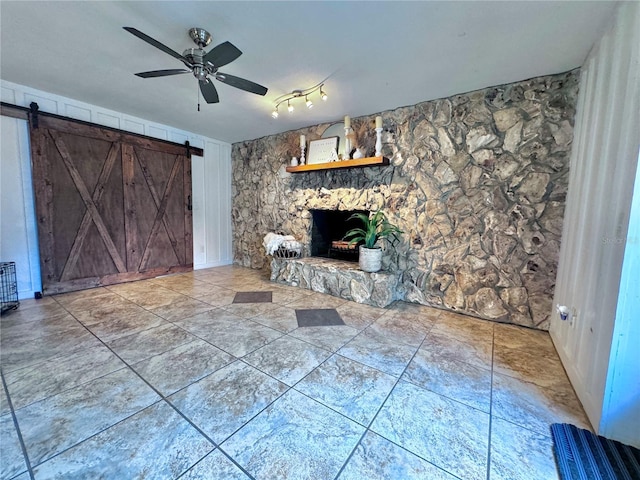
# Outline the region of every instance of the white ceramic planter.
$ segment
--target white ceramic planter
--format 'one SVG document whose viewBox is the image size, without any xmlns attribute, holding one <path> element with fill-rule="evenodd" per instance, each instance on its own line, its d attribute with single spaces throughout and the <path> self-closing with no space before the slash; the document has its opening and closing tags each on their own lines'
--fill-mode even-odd
<svg viewBox="0 0 640 480">
<path fill-rule="evenodd" d="M 372 273 L 377 272 L 381 269 L 382 259 L 382 249 L 378 248 L 370 249 L 360 245 L 359 250 L 359 265 L 361 270 Z"/>
</svg>

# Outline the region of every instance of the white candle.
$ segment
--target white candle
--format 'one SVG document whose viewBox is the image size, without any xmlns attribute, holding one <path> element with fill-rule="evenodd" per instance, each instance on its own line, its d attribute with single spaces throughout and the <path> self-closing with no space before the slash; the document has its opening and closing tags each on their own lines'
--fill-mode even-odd
<svg viewBox="0 0 640 480">
<path fill-rule="evenodd" d="M 382 128 L 382 117 L 380 116 L 376 116 L 375 123 L 375 128 Z"/>
<path fill-rule="evenodd" d="M 345 128 L 350 128 L 351 124 L 351 120 L 349 116 L 345 116 L 344 119 L 344 124 Z"/>
<path fill-rule="evenodd" d="M 303 148 L 306 146 L 306 139 L 305 135 L 300 135 L 300 147 Z"/>
</svg>

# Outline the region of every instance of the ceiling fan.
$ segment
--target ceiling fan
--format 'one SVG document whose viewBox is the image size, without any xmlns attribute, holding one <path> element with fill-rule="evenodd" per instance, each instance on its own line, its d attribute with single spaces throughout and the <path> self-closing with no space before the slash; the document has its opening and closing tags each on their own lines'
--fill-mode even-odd
<svg viewBox="0 0 640 480">
<path fill-rule="evenodd" d="M 258 84 L 242 78 L 220 72 L 218 69 L 237 59 L 243 53 L 229 41 L 220 44 L 207 52 L 203 48 L 210 44 L 212 37 L 209 32 L 201 28 L 190 28 L 189 35 L 199 48 L 187 48 L 182 55 L 133 27 L 123 27 L 125 30 L 184 63 L 189 70 L 183 69 L 171 69 L 142 72 L 134 75 L 144 78 L 150 78 L 181 74 L 191 72 L 198 79 L 202 95 L 207 103 L 219 103 L 218 93 L 209 76 L 229 85 L 259 95 L 267 94 L 267 88 Z"/>
</svg>

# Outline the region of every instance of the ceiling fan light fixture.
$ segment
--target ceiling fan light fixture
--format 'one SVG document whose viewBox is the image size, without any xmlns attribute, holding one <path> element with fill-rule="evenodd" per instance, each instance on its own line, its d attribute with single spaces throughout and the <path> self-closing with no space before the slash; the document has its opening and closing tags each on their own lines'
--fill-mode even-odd
<svg viewBox="0 0 640 480">
<path fill-rule="evenodd" d="M 190 70 L 178 69 L 170 69 L 141 72 L 134 75 L 143 78 L 153 78 L 192 72 L 199 83 L 200 91 L 208 104 L 220 102 L 216 88 L 213 84 L 212 79 L 222 82 L 232 87 L 251 93 L 263 96 L 268 92 L 267 88 L 254 82 L 235 76 L 218 72 L 218 68 L 226 65 L 236 60 L 243 53 L 229 41 L 224 42 L 206 52 L 203 47 L 207 46 L 211 41 L 211 35 L 205 30 L 201 28 L 193 28 L 188 32 L 191 39 L 197 44 L 198 48 L 188 48 L 181 54 L 163 44 L 142 32 L 132 27 L 123 27 L 126 31 L 183 63 Z"/>
</svg>

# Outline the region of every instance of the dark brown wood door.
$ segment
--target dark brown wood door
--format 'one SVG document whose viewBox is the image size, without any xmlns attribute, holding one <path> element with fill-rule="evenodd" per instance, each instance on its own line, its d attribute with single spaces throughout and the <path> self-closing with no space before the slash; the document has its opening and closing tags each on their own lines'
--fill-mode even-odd
<svg viewBox="0 0 640 480">
<path fill-rule="evenodd" d="M 40 117 L 38 127 L 31 130 L 33 179 L 35 190 L 43 291 L 50 294 L 152 277 L 166 273 L 190 270 L 192 266 L 192 217 L 190 208 L 191 184 L 191 162 L 184 147 L 94 126 L 50 117 Z"/>
</svg>

